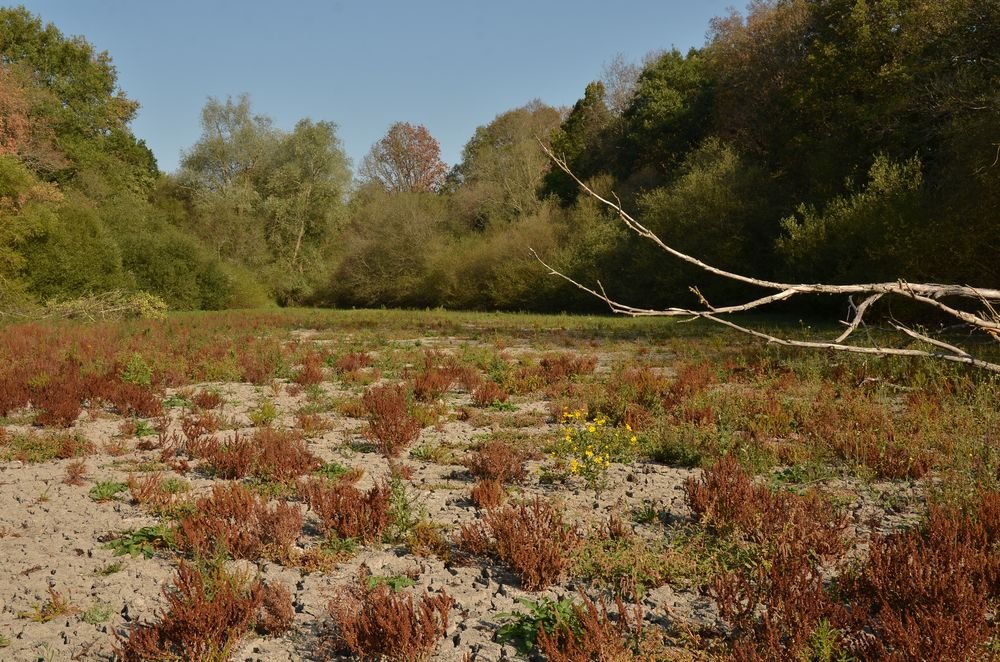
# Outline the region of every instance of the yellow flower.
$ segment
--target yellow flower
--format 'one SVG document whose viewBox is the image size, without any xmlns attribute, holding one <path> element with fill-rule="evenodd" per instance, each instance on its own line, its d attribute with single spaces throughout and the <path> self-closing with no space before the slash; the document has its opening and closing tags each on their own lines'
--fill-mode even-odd
<svg viewBox="0 0 1000 662">
<path fill-rule="evenodd" d="M 633 444 L 637 443 L 637 437 L 633 435 L 630 439 L 630 442 Z"/>
<path fill-rule="evenodd" d="M 630 424 L 626 423 L 625 426 L 626 430 L 631 432 L 632 430 Z"/>
<path fill-rule="evenodd" d="M 596 428 L 592 425 L 588 427 L 588 431 L 589 433 L 593 433 L 596 432 Z"/>
<path fill-rule="evenodd" d="M 592 458 L 593 454 L 592 450 L 588 449 L 585 452 L 586 457 L 590 458 L 591 456 Z"/>
<path fill-rule="evenodd" d="M 570 465 L 570 469 L 571 473 L 575 474 L 578 473 L 578 463 L 576 459 L 572 459 Z"/>
</svg>

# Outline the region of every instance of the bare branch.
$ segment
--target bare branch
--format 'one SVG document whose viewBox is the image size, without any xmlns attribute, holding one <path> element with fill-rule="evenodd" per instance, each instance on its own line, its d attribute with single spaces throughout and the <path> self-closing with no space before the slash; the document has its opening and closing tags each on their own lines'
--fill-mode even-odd
<svg viewBox="0 0 1000 662">
<path fill-rule="evenodd" d="M 630 230 L 652 242 L 667 253 L 704 271 L 734 281 L 776 292 L 740 304 L 718 307 L 712 306 L 696 287 L 691 288 L 702 306 L 701 310 L 673 307 L 662 309 L 640 308 L 621 303 L 611 298 L 598 281 L 598 290 L 587 287 L 544 262 L 532 249 L 532 254 L 548 271 L 607 304 L 614 313 L 632 316 L 677 316 L 706 319 L 777 345 L 885 356 L 904 356 L 934 358 L 965 364 L 1000 373 L 1000 364 L 977 359 L 959 347 L 931 337 L 895 322 L 891 325 L 900 333 L 944 351 L 931 351 L 902 347 L 851 345 L 846 342 L 864 322 L 864 316 L 870 307 L 886 295 L 894 295 L 927 305 L 993 337 L 1000 342 L 1000 316 L 993 304 L 1000 301 L 1000 290 L 958 285 L 927 283 L 911 283 L 904 281 L 843 285 L 788 283 L 755 278 L 717 268 L 670 246 L 625 211 L 619 198 L 612 192 L 613 201 L 599 195 L 573 173 L 564 159 L 558 157 L 539 141 L 543 150 L 555 164 L 576 182 L 580 189 L 612 210 Z M 857 307 L 852 306 L 853 317 L 846 323 L 847 327 L 833 342 L 806 341 L 782 338 L 737 324 L 719 316 L 754 310 L 776 302 L 790 299 L 801 294 L 866 296 Z M 986 310 L 978 315 L 941 302 L 945 297 L 977 301 Z"/>
</svg>

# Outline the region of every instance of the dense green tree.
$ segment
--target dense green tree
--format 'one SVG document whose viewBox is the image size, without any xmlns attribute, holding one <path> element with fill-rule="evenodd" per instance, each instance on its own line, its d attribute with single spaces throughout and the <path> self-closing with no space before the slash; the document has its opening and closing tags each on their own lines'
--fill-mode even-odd
<svg viewBox="0 0 1000 662">
<path fill-rule="evenodd" d="M 337 137 L 335 124 L 302 119 L 290 133 L 275 129 L 269 117 L 253 114 L 248 95 L 232 100 L 209 99 L 202 112 L 202 137 L 182 158 L 182 168 L 165 199 L 172 199 L 184 209 L 178 221 L 210 246 L 218 258 L 229 264 L 258 272 L 275 299 L 284 304 L 302 302 L 322 280 L 329 269 L 324 260 L 343 210 L 350 177 L 348 161 Z"/>
<path fill-rule="evenodd" d="M 284 303 L 300 301 L 319 284 L 326 271 L 324 263 L 344 211 L 344 202 L 351 176 L 348 162 L 336 134 L 336 127 L 333 123 L 302 120 L 296 126 L 293 132 L 282 139 L 271 156 L 264 186 L 264 210 L 267 215 L 266 237 L 273 260 L 274 287 L 280 301 Z"/>
<path fill-rule="evenodd" d="M 536 100 L 524 106 L 502 113 L 487 125 L 478 128 L 463 150 L 461 163 L 456 166 L 451 175 L 452 211 L 460 220 L 463 227 L 482 231 L 493 224 L 504 223 L 537 213 L 542 203 L 538 193 L 544 178 L 550 167 L 549 161 L 537 141 L 547 142 L 553 131 L 558 128 L 561 119 L 557 110 Z"/>
<path fill-rule="evenodd" d="M 349 210 L 350 221 L 345 230 L 337 264 L 326 298 L 343 305 L 366 306 L 427 306 L 438 304 L 428 279 L 430 255 L 444 242 L 447 232 L 444 226 L 447 202 L 443 197 L 430 193 L 390 193 L 378 185 L 370 185 L 361 190 L 355 197 Z"/>
<path fill-rule="evenodd" d="M 15 8 L 0 8 L 0 55 L 4 64 L 25 71 L 47 94 L 34 95 L 32 113 L 50 123 L 58 150 L 67 157 L 67 161 L 46 163 L 52 170 L 43 174 L 61 182 L 69 182 L 95 197 L 113 195 L 124 190 L 143 192 L 148 190 L 158 174 L 155 159 L 143 143 L 135 138 L 128 126 L 139 106 L 117 88 L 117 75 L 107 52 L 97 53 L 87 41 L 79 37 L 66 37 L 52 24 L 46 25 L 23 7 Z"/>
<path fill-rule="evenodd" d="M 582 97 L 574 106 L 558 130 L 553 133 L 551 140 L 551 148 L 554 153 L 565 160 L 577 176 L 585 179 L 602 172 L 608 172 L 612 166 L 609 150 L 605 148 L 608 129 L 614 118 L 605 103 L 605 87 L 598 81 L 588 84 Z M 546 192 L 557 195 L 566 202 L 574 200 L 577 192 L 576 184 L 564 172 L 552 168 L 546 178 Z"/>
</svg>

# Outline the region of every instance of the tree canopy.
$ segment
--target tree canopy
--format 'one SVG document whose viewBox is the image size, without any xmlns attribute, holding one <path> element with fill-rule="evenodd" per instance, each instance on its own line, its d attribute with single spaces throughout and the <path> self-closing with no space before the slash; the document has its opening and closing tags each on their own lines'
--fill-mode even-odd
<svg viewBox="0 0 1000 662">
<path fill-rule="evenodd" d="M 570 108 L 554 108 L 537 100 L 501 112 L 475 131 L 449 172 L 427 127 L 398 121 L 375 143 L 357 170 L 355 181 L 333 122 L 305 118 L 286 129 L 253 108 L 249 95 L 207 100 L 202 112 L 202 135 L 184 154 L 179 172 L 166 176 L 129 125 L 138 107 L 119 87 L 112 59 L 79 37 L 68 37 L 22 8 L 0 10 L 0 304 L 80 296 L 105 289 L 147 290 L 179 308 L 302 304 L 587 310 L 595 303 L 548 279 L 527 250 L 532 247 L 572 278 L 601 282 L 618 299 L 653 307 L 692 301 L 695 276 L 621 230 L 611 213 L 579 195 L 576 183 L 544 156 L 545 144 L 596 192 L 616 196 L 647 226 L 680 248 L 708 262 L 763 278 L 830 283 L 901 278 L 913 281 L 1000 285 L 998 126 L 1000 119 L 1000 16 L 994 0 L 754 0 L 745 11 L 715 18 L 700 49 L 656 51 L 637 64 L 614 57 Z M 715 303 L 742 295 L 732 283 L 712 282 L 701 292 Z"/>
</svg>

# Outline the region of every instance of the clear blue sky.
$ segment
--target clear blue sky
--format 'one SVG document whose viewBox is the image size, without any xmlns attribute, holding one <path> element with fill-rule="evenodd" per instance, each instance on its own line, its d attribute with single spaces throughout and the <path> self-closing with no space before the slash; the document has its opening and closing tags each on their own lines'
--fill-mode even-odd
<svg viewBox="0 0 1000 662">
<path fill-rule="evenodd" d="M 682 50 L 703 45 L 710 18 L 726 14 L 733 0 L 410 0 L 330 1 L 312 0 L 28 0 L 24 6 L 68 35 L 82 35 L 99 50 L 108 50 L 117 68 L 121 88 L 142 106 L 132 128 L 153 150 L 163 171 L 175 170 L 182 152 L 200 137 L 199 113 L 207 98 L 250 93 L 255 112 L 271 116 L 279 127 L 289 129 L 302 117 L 333 121 L 354 166 L 396 120 L 424 124 L 441 143 L 443 159 L 451 165 L 459 159 L 462 148 L 478 126 L 488 123 L 498 114 L 537 98 L 556 106 L 572 105 L 618 52 L 636 63 L 648 52 L 676 46 Z"/>
</svg>

